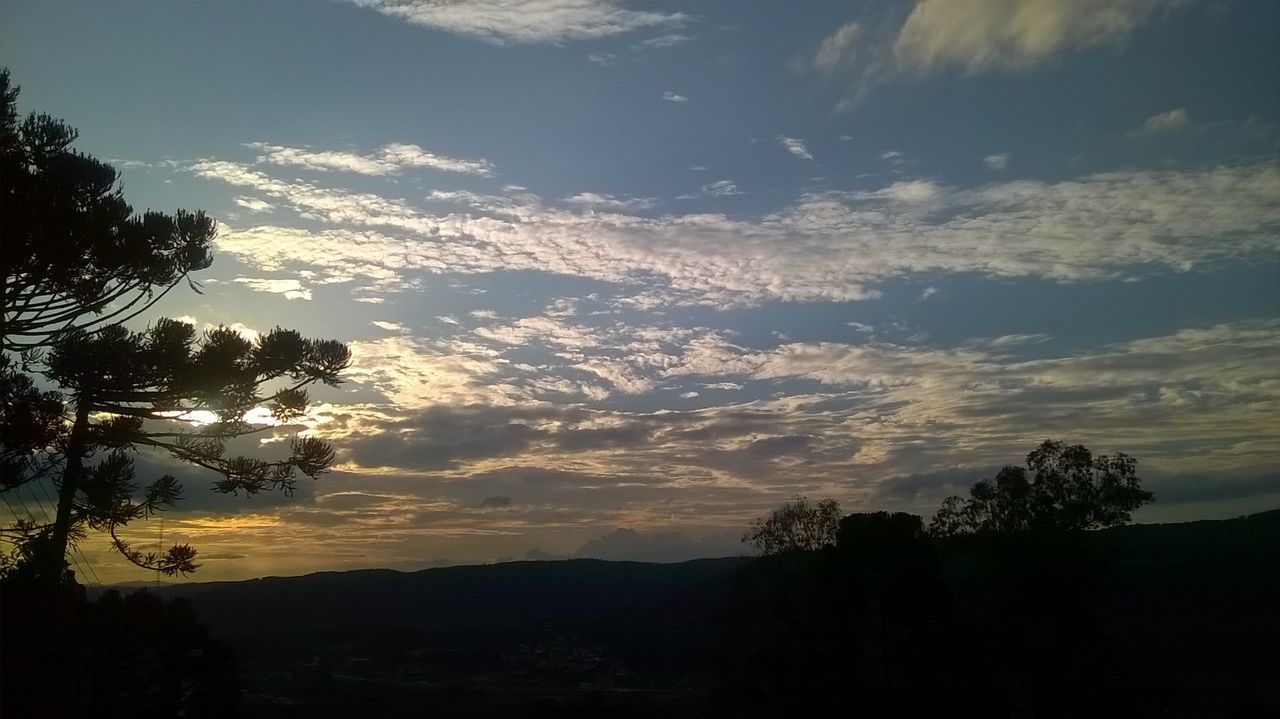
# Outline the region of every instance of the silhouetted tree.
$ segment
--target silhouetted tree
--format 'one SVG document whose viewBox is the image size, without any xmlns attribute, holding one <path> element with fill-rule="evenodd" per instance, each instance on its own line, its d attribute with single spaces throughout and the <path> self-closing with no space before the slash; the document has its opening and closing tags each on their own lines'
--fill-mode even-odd
<svg viewBox="0 0 1280 719">
<path fill-rule="evenodd" d="M 930 533 L 940 537 L 976 533 L 1007 533 L 1034 530 L 1080 531 L 1121 525 L 1129 522 L 1132 511 L 1154 499 L 1151 492 L 1143 490 L 1136 474 L 1137 460 L 1122 453 L 1095 456 L 1083 445 L 1066 445 L 1061 441 L 1046 440 L 1026 457 L 1026 467 L 1005 466 L 993 481 L 982 480 L 972 486 L 968 500 L 954 495 L 944 501 L 930 524 Z"/>
<path fill-rule="evenodd" d="M 942 546 L 968 566 L 980 569 L 976 585 L 985 595 L 965 628 L 974 649 L 974 660 L 981 659 L 1002 672 L 1001 687 L 993 687 L 1006 706 L 1021 705 L 1038 712 L 1052 710 L 1070 714 L 1088 713 L 1076 688 L 1107 672 L 1111 647 L 1104 633 L 1094 596 L 1106 572 L 1107 558 L 1084 531 L 1127 524 L 1133 510 L 1153 500 L 1153 494 L 1142 489 L 1135 459 L 1124 454 L 1094 456 L 1086 447 L 1047 439 L 1026 457 L 1026 467 L 1005 466 L 994 479 L 974 483 L 968 498 L 950 497 L 942 504 L 930 525 L 930 534 L 947 540 Z M 1116 687 L 1099 683 L 1093 690 L 1101 697 Z M 1025 661 L 1010 661 L 1008 657 L 1022 657 Z"/>
<path fill-rule="evenodd" d="M 32 464 L 41 449 L 51 446 L 64 431 L 63 412 L 63 399 L 60 393 L 39 389 L 32 378 L 20 371 L 16 363 L 7 355 L 0 353 L 0 487 L 7 487 L 43 477 L 51 467 L 47 464 L 37 467 Z"/>
<path fill-rule="evenodd" d="M 3 343 L 4 353 L 23 351 L 20 364 L 6 354 L 0 367 L 0 391 L 5 403 L 0 419 L 0 492 L 51 476 L 58 486 L 56 518 L 50 523 L 18 522 L 8 571 L 54 582 L 63 578 L 67 546 L 89 530 L 108 533 L 115 548 L 131 563 L 166 574 L 194 572 L 195 549 L 177 544 L 162 554 L 137 552 L 116 534 L 119 528 L 174 504 L 183 489 L 172 475 L 162 476 L 139 490 L 130 453 L 156 449 L 221 475 L 214 485 L 216 492 L 253 494 L 269 488 L 292 494 L 298 474 L 315 478 L 333 462 L 333 449 L 316 438 L 294 438 L 288 458 L 271 461 L 226 454 L 229 439 L 266 429 L 270 424 L 245 422 L 248 411 L 266 407 L 275 423 L 301 417 L 308 402 L 306 387 L 317 382 L 335 386 L 351 357 L 339 341 L 306 339 L 294 331 L 277 328 L 251 341 L 222 326 L 199 335 L 193 325 L 162 319 L 138 333 L 121 324 L 145 310 L 192 271 L 207 267 L 215 225 L 200 213 L 134 215 L 117 186 L 115 169 L 70 149 L 76 131 L 45 115 L 33 115 L 17 123 L 16 94 L 6 70 L 0 74 L 0 172 L 3 176 Z M 40 390 L 26 373 L 37 371 L 66 394 Z"/>
<path fill-rule="evenodd" d="M 20 121 L 16 107 L 18 88 L 11 84 L 9 71 L 0 69 L 0 215 L 3 234 L 0 255 L 0 349 L 15 352 L 49 347 L 57 336 L 68 331 L 87 330 L 125 321 L 145 311 L 191 273 L 210 266 L 209 248 L 216 232 L 214 222 L 200 212 L 179 211 L 172 215 L 150 211 L 136 215 L 118 187 L 118 173 L 112 166 L 70 149 L 78 133 L 61 120 L 35 112 Z"/>
<path fill-rule="evenodd" d="M 798 551 L 813 551 L 835 543 L 841 515 L 839 504 L 835 499 L 825 499 L 813 504 L 803 497 L 797 497 L 790 502 L 762 517 L 754 520 L 742 540 L 753 546 L 763 554 L 770 555 Z"/>
</svg>

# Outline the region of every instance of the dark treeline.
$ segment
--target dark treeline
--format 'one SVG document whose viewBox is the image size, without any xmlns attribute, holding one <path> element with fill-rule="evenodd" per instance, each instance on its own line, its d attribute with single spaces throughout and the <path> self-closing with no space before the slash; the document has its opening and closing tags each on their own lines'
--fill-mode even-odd
<svg viewBox="0 0 1280 719">
<path fill-rule="evenodd" d="M 717 690 L 720 703 L 737 715 L 778 716 L 793 710 L 808 716 L 1024 716 L 1047 717 L 1130 716 L 1260 716 L 1280 708 L 1274 678 L 1280 675 L 1280 619 L 1273 610 L 1280 598 L 1280 580 L 1269 558 L 1280 548 L 1280 516 L 1275 512 L 1233 522 L 1121 528 L 1091 533 L 1027 532 L 930 538 L 919 517 L 903 514 L 856 514 L 842 519 L 837 544 L 816 552 L 763 557 L 743 570 L 728 619 Z"/>
<path fill-rule="evenodd" d="M 977 482 L 966 497 L 947 498 L 928 525 L 917 515 L 881 512 L 840 515 L 832 503 L 798 500 L 756 522 L 744 537 L 766 553 L 742 572 L 727 619 L 717 690 L 718 705 L 736 715 L 778 716 L 794 709 L 808 716 L 1223 716 L 1246 716 L 1280 707 L 1271 677 L 1280 676 L 1277 650 L 1261 636 L 1276 638 L 1280 621 L 1264 607 L 1280 599 L 1280 578 L 1266 557 L 1280 538 L 1276 515 L 1243 522 L 1230 543 L 1173 543 L 1137 560 L 1139 534 L 1125 532 L 1132 510 L 1154 499 L 1137 478 L 1137 461 L 1125 455 L 1095 456 L 1083 446 L 1046 441 L 1027 456 L 1025 466 L 1007 466 L 993 480 Z"/>
</svg>

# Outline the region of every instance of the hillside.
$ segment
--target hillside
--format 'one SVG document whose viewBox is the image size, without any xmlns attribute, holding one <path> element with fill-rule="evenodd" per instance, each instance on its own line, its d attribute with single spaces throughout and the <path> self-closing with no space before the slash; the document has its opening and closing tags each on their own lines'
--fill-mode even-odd
<svg viewBox="0 0 1280 719">
<path fill-rule="evenodd" d="M 406 574 L 385 569 L 164 587 L 161 594 L 188 597 L 210 630 L 236 650 L 249 695 L 249 708 L 272 715 L 314 716 L 323 709 L 389 716 L 430 705 L 447 715 L 477 715 L 535 705 L 548 712 L 633 709 L 644 714 L 693 715 L 703 705 L 723 636 L 751 629 L 727 624 L 725 609 L 742 589 L 741 577 L 753 560 L 732 558 L 661 564 L 575 560 L 436 568 Z M 1210 706 L 1233 686 L 1246 705 L 1280 706 L 1265 677 L 1278 668 L 1280 581 L 1274 558 L 1280 555 L 1280 510 L 1233 520 L 1123 527 L 1089 535 L 1087 553 L 1104 558 L 1104 572 L 1093 594 L 1103 633 L 1115 643 L 1118 660 L 1170 685 L 1161 691 L 1181 691 L 1185 704 Z M 942 571 L 961 612 L 982 612 L 989 599 L 975 584 L 972 552 L 961 545 L 942 546 Z"/>
</svg>

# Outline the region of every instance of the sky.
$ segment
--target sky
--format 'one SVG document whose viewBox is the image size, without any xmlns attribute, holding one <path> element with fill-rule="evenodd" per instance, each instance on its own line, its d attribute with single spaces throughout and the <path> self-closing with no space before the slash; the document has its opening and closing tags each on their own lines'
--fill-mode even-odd
<svg viewBox="0 0 1280 719">
<path fill-rule="evenodd" d="M 349 343 L 355 361 L 340 389 L 318 391 L 306 422 L 242 442 L 244 450 L 271 457 L 298 431 L 329 439 L 338 453 L 334 471 L 290 497 L 215 495 L 209 476 L 156 455 L 139 458 L 140 475 L 174 472 L 188 488 L 179 507 L 126 533 L 138 545 L 189 541 L 201 551 L 197 580 L 567 556 L 667 561 L 739 553 L 746 523 L 795 496 L 838 499 L 846 511 L 898 510 L 930 515 L 939 502 L 1052 438 L 1134 456 L 1157 502 L 1134 516 L 1148 522 L 1230 517 L 1280 507 L 1280 3 L 1201 0 L 999 0 L 789 3 L 718 0 L 685 4 L 631 0 L 359 0 L 42 2 L 11 0 L 0 7 L 0 59 L 21 87 L 19 110 L 48 112 L 80 129 L 78 148 L 119 167 L 125 195 L 137 209 L 203 209 L 219 221 L 214 266 L 197 277 L 205 292 L 173 291 L 153 313 L 251 334 L 280 325 Z M 81 548 L 103 582 L 144 579 L 95 539 Z"/>
</svg>

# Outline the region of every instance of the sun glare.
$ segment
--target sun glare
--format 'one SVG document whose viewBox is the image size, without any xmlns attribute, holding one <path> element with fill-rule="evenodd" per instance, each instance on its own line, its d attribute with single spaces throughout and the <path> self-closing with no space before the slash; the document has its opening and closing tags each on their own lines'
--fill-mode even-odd
<svg viewBox="0 0 1280 719">
<path fill-rule="evenodd" d="M 164 413 L 170 418 L 189 423 L 196 426 L 205 426 L 218 423 L 218 416 L 210 410 L 191 410 L 193 411 Z M 275 426 L 279 425 L 280 421 L 273 417 L 269 409 L 265 407 L 256 407 L 242 415 L 242 420 L 251 425 L 260 426 L 264 425 Z"/>
</svg>

